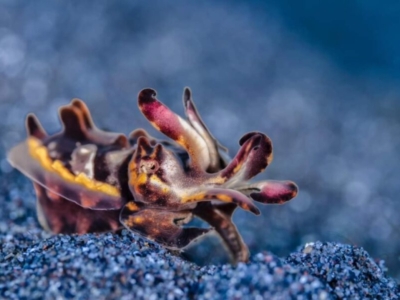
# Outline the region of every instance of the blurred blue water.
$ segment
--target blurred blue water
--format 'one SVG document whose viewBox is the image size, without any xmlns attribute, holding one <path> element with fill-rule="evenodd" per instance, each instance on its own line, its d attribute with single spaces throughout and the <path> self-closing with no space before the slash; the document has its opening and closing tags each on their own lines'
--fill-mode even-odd
<svg viewBox="0 0 400 300">
<path fill-rule="evenodd" d="M 0 144 L 1 172 L 10 172 L 10 167 L 4 160 L 5 150 L 24 138 L 23 119 L 28 112 L 35 112 L 49 131 L 57 131 L 59 127 L 56 110 L 75 96 L 88 102 L 98 126 L 126 133 L 137 127 L 151 128 L 137 110 L 136 97 L 141 88 L 152 87 L 158 91 L 159 98 L 176 111 L 182 113 L 181 98 L 183 86 L 191 86 L 199 110 L 214 135 L 235 154 L 241 134 L 253 130 L 264 131 L 274 142 L 274 162 L 260 178 L 291 179 L 299 184 L 301 191 L 297 199 L 285 206 L 263 208 L 263 215 L 254 221 L 254 217 L 244 213 L 236 214 L 237 223 L 252 251 L 269 248 L 282 256 L 302 243 L 318 239 L 351 243 L 363 246 L 373 255 L 387 260 L 391 273 L 399 277 L 400 227 L 398 195 L 400 191 L 400 89 L 400 4 L 396 1 L 388 1 L 385 6 L 374 1 L 276 1 L 199 2 L 191 1 L 117 1 L 31 1 L 0 0 Z"/>
</svg>

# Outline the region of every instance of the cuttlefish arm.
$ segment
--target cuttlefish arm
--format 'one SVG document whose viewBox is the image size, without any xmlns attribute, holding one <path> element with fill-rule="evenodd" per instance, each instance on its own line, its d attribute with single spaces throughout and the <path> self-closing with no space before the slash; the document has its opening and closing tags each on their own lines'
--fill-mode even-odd
<svg viewBox="0 0 400 300">
<path fill-rule="evenodd" d="M 262 181 L 248 184 L 248 185 L 235 188 L 239 191 L 250 197 L 254 200 L 261 203 L 268 204 L 282 204 L 292 199 L 297 195 L 298 191 L 298 187 L 294 182 L 290 181 L 283 181 L 268 180 Z"/>
<path fill-rule="evenodd" d="M 175 212 L 153 208 L 139 208 L 138 205 L 133 202 L 128 202 L 122 210 L 121 212 L 120 219 L 121 223 L 128 229 L 152 241 L 154 241 L 170 249 L 182 249 L 186 247 L 192 242 L 196 240 L 211 231 L 212 228 L 183 227 L 183 225 L 188 223 L 193 217 L 192 212 L 188 211 L 179 211 Z"/>
<path fill-rule="evenodd" d="M 266 135 L 256 132 L 245 135 L 240 142 L 241 147 L 230 163 L 223 169 L 217 173 L 210 175 L 207 183 L 212 184 L 223 185 L 224 187 L 236 189 L 236 186 L 239 186 L 264 170 L 269 165 L 272 160 L 272 144 L 270 139 Z"/>
<path fill-rule="evenodd" d="M 185 110 L 185 113 L 189 122 L 192 126 L 203 139 L 207 146 L 209 153 L 209 165 L 207 169 L 208 172 L 216 172 L 223 168 L 227 162 L 225 158 L 226 158 L 227 154 L 227 149 L 219 144 L 217 140 L 213 136 L 203 121 L 196 107 L 192 98 L 192 94 L 190 89 L 187 86 L 184 90 L 183 98 L 183 102 Z"/>
<path fill-rule="evenodd" d="M 241 236 L 232 220 L 232 215 L 237 206 L 236 204 L 231 203 L 220 205 L 213 205 L 208 202 L 202 202 L 194 209 L 194 214 L 212 226 L 219 235 L 229 252 L 233 264 L 240 262 L 247 262 L 249 258 L 249 251 Z"/>
<path fill-rule="evenodd" d="M 260 212 L 256 205 L 247 197 L 244 194 L 234 190 L 222 188 L 211 188 L 203 187 L 197 192 L 192 192 L 182 197 L 181 198 L 181 203 L 184 204 L 203 202 L 214 202 L 219 204 L 230 203 L 235 204 L 247 211 L 249 211 L 259 216 Z"/>
<path fill-rule="evenodd" d="M 152 89 L 144 89 L 139 93 L 138 100 L 140 110 L 152 125 L 155 128 L 173 140 L 187 151 L 191 160 L 191 168 L 205 171 L 210 164 L 210 159 L 209 150 L 207 144 L 199 133 L 185 120 L 173 112 L 166 106 L 156 98 L 156 91 Z"/>
</svg>

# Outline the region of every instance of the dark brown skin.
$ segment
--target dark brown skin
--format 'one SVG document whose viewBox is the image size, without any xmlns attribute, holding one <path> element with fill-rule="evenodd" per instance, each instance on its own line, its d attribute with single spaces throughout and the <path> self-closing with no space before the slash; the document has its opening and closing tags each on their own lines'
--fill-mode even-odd
<svg viewBox="0 0 400 300">
<path fill-rule="evenodd" d="M 83 234 L 89 232 L 98 232 L 115 231 L 123 227 L 122 226 L 119 221 L 119 210 L 98 210 L 86 209 L 58 195 L 51 192 L 42 186 L 36 183 L 33 183 L 37 197 L 37 213 L 40 224 L 46 229 L 56 233 L 74 233 Z"/>
<path fill-rule="evenodd" d="M 139 107 L 143 114 L 155 128 L 173 141 L 160 141 L 150 136 L 142 129 L 135 130 L 128 138 L 121 134 L 101 131 L 94 125 L 89 110 L 83 102 L 76 99 L 60 109 L 60 117 L 64 130 L 50 137 L 44 130 L 34 115 L 28 115 L 26 122 L 28 137 L 27 141 L 13 148 L 9 154 L 9 161 L 33 181 L 38 200 L 37 205 L 38 217 L 43 227 L 55 233 L 77 233 L 115 231 L 124 226 L 133 232 L 172 249 L 182 249 L 214 229 L 224 242 L 234 263 L 248 261 L 249 252 L 231 218 L 237 206 L 257 215 L 261 213 L 252 200 L 266 204 L 284 203 L 297 195 L 297 186 L 289 181 L 264 181 L 253 183 L 247 181 L 264 170 L 272 160 L 272 143 L 268 137 L 258 132 L 251 132 L 242 137 L 239 151 L 231 161 L 228 156 L 226 148 L 220 145 L 211 134 L 200 117 L 191 97 L 191 91 L 186 87 L 183 99 L 187 120 L 181 118 L 156 99 L 156 92 L 151 89 L 142 90 L 138 97 Z M 210 224 L 212 228 L 195 228 L 183 226 L 195 216 Z"/>
</svg>

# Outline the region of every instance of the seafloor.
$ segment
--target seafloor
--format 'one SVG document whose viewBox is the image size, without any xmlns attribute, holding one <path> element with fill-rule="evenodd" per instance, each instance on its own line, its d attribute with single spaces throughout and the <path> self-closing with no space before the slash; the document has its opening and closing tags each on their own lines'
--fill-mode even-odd
<svg viewBox="0 0 400 300">
<path fill-rule="evenodd" d="M 1 174 L 0 208 L 0 295 L 2 299 L 182 299 L 190 298 L 203 299 L 399 299 L 400 288 L 394 280 L 386 275 L 383 261 L 375 260 L 362 248 L 344 244 L 316 242 L 300 248 L 283 259 L 269 252 L 254 253 L 249 264 L 240 263 L 236 268 L 228 264 L 207 264 L 201 267 L 155 244 L 146 241 L 125 230 L 118 234 L 52 235 L 40 229 L 35 217 L 34 202 L 31 186 L 21 175 L 14 171 L 8 174 Z M 199 244 L 200 251 L 221 254 L 221 247 L 211 246 L 207 249 Z"/>
</svg>

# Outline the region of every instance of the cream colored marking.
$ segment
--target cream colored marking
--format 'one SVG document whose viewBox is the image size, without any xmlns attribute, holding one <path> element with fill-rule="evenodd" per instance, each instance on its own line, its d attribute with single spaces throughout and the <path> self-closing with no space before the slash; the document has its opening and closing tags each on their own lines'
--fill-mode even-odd
<svg viewBox="0 0 400 300">
<path fill-rule="evenodd" d="M 209 161 L 210 167 L 217 167 L 219 164 L 219 154 L 214 140 L 211 135 L 200 123 L 195 120 L 192 120 L 192 125 L 203 139 L 205 142 L 207 146 L 208 153 L 210 162 Z"/>
<path fill-rule="evenodd" d="M 50 150 L 55 150 L 57 146 L 57 143 L 54 141 L 53 141 L 49 143 L 48 148 Z"/>
<path fill-rule="evenodd" d="M 84 166 L 83 170 L 84 170 L 86 175 L 91 179 L 95 178 L 94 177 L 94 160 L 96 155 L 97 149 L 98 148 L 94 145 L 88 144 L 90 145 L 85 145 L 78 148 L 77 149 L 78 153 L 81 155 L 85 155 L 89 154 L 89 156 L 85 165 Z M 79 171 L 74 175 L 78 175 Z"/>
<path fill-rule="evenodd" d="M 194 165 L 201 167 L 202 170 L 206 170 L 210 164 L 210 154 L 207 145 L 205 141 L 201 136 L 187 121 L 183 119 L 179 116 L 177 116 L 179 122 L 181 126 L 184 135 L 180 135 L 177 142 L 187 150 L 191 156 Z"/>
<path fill-rule="evenodd" d="M 84 146 L 79 149 L 80 154 L 86 154 L 90 152 L 90 150 L 86 148 Z"/>
</svg>

